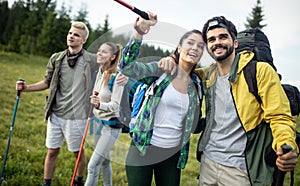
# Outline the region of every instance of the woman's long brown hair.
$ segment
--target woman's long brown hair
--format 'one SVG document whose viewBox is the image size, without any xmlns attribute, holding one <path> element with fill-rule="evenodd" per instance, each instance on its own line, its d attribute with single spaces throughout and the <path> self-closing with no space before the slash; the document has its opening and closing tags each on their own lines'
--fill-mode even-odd
<svg viewBox="0 0 300 186">
<path fill-rule="evenodd" d="M 120 61 L 122 53 L 123 46 L 119 44 L 117 44 L 110 42 L 106 42 L 102 44 L 105 44 L 109 46 L 112 53 L 112 54 L 116 56 L 114 60 L 112 60 L 109 66 L 105 71 L 108 74 L 105 77 L 103 84 L 105 86 L 107 86 L 110 79 L 113 73 L 117 71 L 118 69 L 118 65 Z"/>
</svg>

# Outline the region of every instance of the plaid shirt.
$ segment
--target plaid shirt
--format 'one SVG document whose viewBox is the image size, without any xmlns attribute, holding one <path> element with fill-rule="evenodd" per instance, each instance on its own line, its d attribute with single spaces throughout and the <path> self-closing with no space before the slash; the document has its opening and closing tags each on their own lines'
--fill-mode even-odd
<svg viewBox="0 0 300 186">
<path fill-rule="evenodd" d="M 175 74 L 174 76 L 167 76 L 156 89 L 154 95 L 150 97 L 141 114 L 139 118 L 137 119 L 136 124 L 133 130 L 132 140 L 142 155 L 145 155 L 147 148 L 150 144 L 151 139 L 153 131 L 153 123 L 156 109 L 160 100 L 165 89 L 170 83 L 174 78 Z M 126 75 L 134 78 L 144 82 L 149 85 L 157 79 L 163 72 L 158 66 L 158 62 L 142 63 L 137 62 L 142 41 L 132 38 L 129 42 L 124 49 L 122 54 L 122 58 L 119 65 L 121 72 Z M 179 168 L 184 169 L 188 159 L 189 147 L 190 136 L 194 129 L 198 123 L 198 119 L 202 117 L 201 113 L 202 91 L 200 85 L 200 78 L 193 73 L 191 73 L 191 77 L 192 81 L 189 83 L 188 88 L 189 103 L 188 112 L 183 123 L 183 134 L 181 140 L 182 144 L 180 156 L 177 166 Z"/>
</svg>

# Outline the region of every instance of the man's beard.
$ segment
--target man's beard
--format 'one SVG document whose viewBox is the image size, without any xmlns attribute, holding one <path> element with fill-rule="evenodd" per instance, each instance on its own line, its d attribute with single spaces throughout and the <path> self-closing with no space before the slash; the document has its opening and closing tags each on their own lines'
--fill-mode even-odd
<svg viewBox="0 0 300 186">
<path fill-rule="evenodd" d="M 218 45 L 214 47 L 210 53 L 209 51 L 210 56 L 217 61 L 222 61 L 229 57 L 233 52 L 234 51 L 234 47 L 232 44 L 228 50 L 227 46 L 219 45 Z M 216 49 L 217 47 L 221 47 L 226 50 L 226 53 L 223 55 L 219 56 L 215 56 L 213 53 Z"/>
</svg>

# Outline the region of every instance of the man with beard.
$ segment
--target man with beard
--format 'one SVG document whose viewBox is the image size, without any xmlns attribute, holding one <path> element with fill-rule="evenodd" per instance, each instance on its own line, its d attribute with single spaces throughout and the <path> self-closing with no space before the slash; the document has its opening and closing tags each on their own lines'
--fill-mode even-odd
<svg viewBox="0 0 300 186">
<path fill-rule="evenodd" d="M 270 185 L 273 181 L 273 176 L 274 168 L 265 162 L 265 154 L 269 150 L 274 152 L 277 167 L 282 171 L 292 171 L 296 167 L 297 161 L 297 152 L 299 151 L 295 142 L 295 131 L 296 123 L 290 112 L 289 102 L 281 85 L 278 75 L 270 65 L 266 63 L 257 63 L 257 77 L 258 92 L 262 100 L 262 105 L 258 102 L 253 94 L 249 92 L 243 71 L 244 67 L 250 62 L 255 54 L 247 50 L 237 54 L 235 50 L 238 46 L 236 27 L 222 15 L 211 19 L 206 22 L 202 30 L 208 53 L 216 62 L 209 67 L 197 69 L 196 70 L 203 80 L 203 85 L 206 102 L 206 123 L 203 131 L 198 143 L 197 152 L 197 159 L 201 161 L 199 185 Z M 284 155 L 281 147 L 285 143 L 294 149 L 290 152 Z M 169 58 L 159 63 L 162 68 L 170 68 L 171 65 L 166 60 L 173 60 Z"/>
</svg>

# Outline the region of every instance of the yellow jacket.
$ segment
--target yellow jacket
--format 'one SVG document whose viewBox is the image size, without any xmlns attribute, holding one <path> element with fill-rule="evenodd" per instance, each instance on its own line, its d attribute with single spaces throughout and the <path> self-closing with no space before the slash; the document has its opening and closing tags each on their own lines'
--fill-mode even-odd
<svg viewBox="0 0 300 186">
<path fill-rule="evenodd" d="M 281 85 L 279 77 L 277 73 L 271 66 L 264 62 L 257 62 L 257 72 L 256 76 L 258 89 L 258 93 L 262 101 L 262 105 L 257 101 L 255 96 L 249 92 L 247 83 L 245 79 L 243 70 L 253 57 L 255 53 L 244 51 L 236 56 L 230 72 L 229 79 L 231 87 L 231 91 L 238 116 L 247 136 L 247 144 L 245 148 L 245 153 L 248 170 L 252 184 L 259 185 L 263 185 L 270 182 L 272 177 L 273 168 L 265 164 L 264 157 L 265 150 L 272 145 L 275 152 L 284 144 L 292 146 L 295 151 L 299 153 L 295 140 L 296 122 L 291 113 L 288 99 Z M 199 141 L 197 151 L 201 154 L 207 144 L 210 134 L 210 129 L 213 121 L 214 113 L 214 95 L 215 83 L 218 75 L 216 63 L 208 67 L 196 69 L 196 71 L 203 81 L 203 87 L 205 96 L 206 112 L 206 125 Z M 258 172 L 263 173 L 259 175 Z"/>
</svg>

